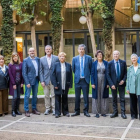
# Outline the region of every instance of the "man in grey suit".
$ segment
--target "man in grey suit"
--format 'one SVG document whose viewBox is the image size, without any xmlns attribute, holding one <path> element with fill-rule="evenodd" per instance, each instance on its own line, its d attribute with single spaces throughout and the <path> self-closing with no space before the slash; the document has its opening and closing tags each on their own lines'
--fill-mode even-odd
<svg viewBox="0 0 140 140">
<path fill-rule="evenodd" d="M 51 112 L 50 111 L 52 107 L 52 112 L 54 116 L 55 114 L 55 101 L 54 86 L 52 84 L 50 79 L 54 65 L 57 62 L 59 62 L 59 60 L 57 56 L 53 55 L 52 54 L 52 47 L 49 45 L 48 44 L 45 48 L 46 56 L 40 58 L 40 81 L 42 86 L 44 90 L 45 98 L 44 96 L 45 102 L 46 112 L 45 110 L 44 115 L 47 115 Z M 51 95 L 51 103 L 50 100 L 50 93 Z"/>
</svg>

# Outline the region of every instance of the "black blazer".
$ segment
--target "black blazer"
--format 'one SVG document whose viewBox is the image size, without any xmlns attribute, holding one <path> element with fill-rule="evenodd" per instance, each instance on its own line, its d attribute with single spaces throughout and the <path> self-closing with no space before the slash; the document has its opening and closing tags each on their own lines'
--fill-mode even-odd
<svg viewBox="0 0 140 140">
<path fill-rule="evenodd" d="M 56 87 L 58 87 L 58 89 L 56 89 L 54 88 L 55 94 L 59 95 L 62 94 L 63 94 L 62 89 L 61 82 L 62 84 L 61 77 L 61 66 L 60 62 L 56 62 L 58 63 L 55 63 L 51 77 L 51 81 L 55 88 Z M 66 81 L 65 90 L 65 94 L 69 94 L 68 93 L 69 88 L 72 88 L 73 79 L 72 75 L 72 71 L 71 64 L 65 62 L 66 68 Z"/>
<path fill-rule="evenodd" d="M 6 70 L 5 75 L 1 69 L 0 67 L 0 90 L 7 89 L 9 88 L 9 78 L 8 67 L 6 65 Z"/>
<path fill-rule="evenodd" d="M 116 71 L 115 67 L 114 60 L 113 60 L 109 62 L 108 65 L 108 70 L 107 77 L 110 87 L 114 86 L 113 85 L 117 86 L 117 80 Z M 121 73 L 120 77 L 120 81 L 123 80 L 124 82 L 124 84 L 122 85 L 120 85 L 125 87 L 126 85 L 127 73 L 127 69 L 126 62 L 120 59 L 119 58 L 120 66 L 120 71 Z"/>
</svg>

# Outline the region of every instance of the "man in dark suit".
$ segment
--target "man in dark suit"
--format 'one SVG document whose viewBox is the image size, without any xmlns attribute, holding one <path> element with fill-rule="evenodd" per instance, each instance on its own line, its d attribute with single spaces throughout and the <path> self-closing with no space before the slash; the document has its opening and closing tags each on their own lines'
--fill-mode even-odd
<svg viewBox="0 0 140 140">
<path fill-rule="evenodd" d="M 121 110 L 121 116 L 124 120 L 125 119 L 128 117 L 125 114 L 125 90 L 127 75 L 127 69 L 126 62 L 120 59 L 119 60 L 120 52 L 116 50 L 113 53 L 113 57 L 114 59 L 108 63 L 108 69 L 107 78 L 112 92 L 113 106 L 113 114 L 109 117 L 113 118 L 118 116 L 117 99 L 117 91 L 119 91 L 120 102 Z"/>
<path fill-rule="evenodd" d="M 78 49 L 79 55 L 73 58 L 72 63 L 72 68 L 75 75 L 74 77 L 75 85 L 75 113 L 70 116 L 75 116 L 80 115 L 80 104 L 81 88 L 83 92 L 84 102 L 84 115 L 88 117 L 90 117 L 89 112 L 88 114 L 89 104 L 89 87 L 91 71 L 92 64 L 92 60 L 91 56 L 89 56 L 85 54 L 85 50 L 86 46 L 84 44 L 80 44 L 82 45 L 79 45 Z"/>
<path fill-rule="evenodd" d="M 25 91 L 24 104 L 25 116 L 30 117 L 29 109 L 28 104 L 29 106 L 29 99 L 31 91 L 32 89 L 32 113 L 35 114 L 40 115 L 40 111 L 39 113 L 36 108 L 37 98 L 38 89 L 39 79 L 39 75 L 40 59 L 37 57 L 35 57 L 35 50 L 34 48 L 30 48 L 28 52 L 29 55 L 30 56 L 23 60 L 22 74 L 24 79 L 25 85 Z"/>
</svg>

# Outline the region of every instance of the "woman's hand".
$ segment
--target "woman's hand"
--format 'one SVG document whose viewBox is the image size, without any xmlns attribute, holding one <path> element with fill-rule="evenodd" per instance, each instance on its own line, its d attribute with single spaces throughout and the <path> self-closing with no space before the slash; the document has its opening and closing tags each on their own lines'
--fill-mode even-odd
<svg viewBox="0 0 140 140">
<path fill-rule="evenodd" d="M 95 89 L 95 85 L 91 85 L 93 86 L 91 87 Z"/>
<path fill-rule="evenodd" d="M 109 85 L 107 85 L 107 88 L 109 88 Z"/>
<path fill-rule="evenodd" d="M 55 87 L 55 89 L 58 89 L 58 87 Z"/>
<path fill-rule="evenodd" d="M 13 89 L 15 90 L 16 89 L 16 85 L 13 85 Z"/>
<path fill-rule="evenodd" d="M 21 84 L 21 89 L 23 86 L 23 84 Z"/>
<path fill-rule="evenodd" d="M 130 93 L 129 90 L 125 91 L 129 94 Z"/>
</svg>

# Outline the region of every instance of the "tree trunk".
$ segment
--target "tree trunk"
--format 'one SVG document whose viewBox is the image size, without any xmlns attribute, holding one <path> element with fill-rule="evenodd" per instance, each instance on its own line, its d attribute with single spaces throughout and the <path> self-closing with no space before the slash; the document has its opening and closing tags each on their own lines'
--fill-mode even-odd
<svg viewBox="0 0 140 140">
<path fill-rule="evenodd" d="M 63 52 L 64 51 L 64 47 L 63 36 L 63 23 L 61 26 L 61 36 L 60 45 L 59 52 Z"/>
<path fill-rule="evenodd" d="M 16 17 L 16 11 L 13 11 L 13 21 L 14 25 L 13 36 L 13 52 L 16 52 L 16 26 L 17 22 Z"/>
<path fill-rule="evenodd" d="M 89 35 L 90 33 L 92 47 L 93 53 L 93 57 L 95 60 L 96 47 L 95 38 L 94 31 L 92 18 L 93 14 L 90 12 L 88 12 L 87 19 L 87 24 L 89 31 Z"/>
<path fill-rule="evenodd" d="M 30 26 L 31 26 L 31 38 L 32 46 L 35 50 L 35 53 L 37 57 L 37 52 L 36 39 L 35 29 L 36 21 L 36 17 L 33 21 L 32 19 Z"/>
</svg>

